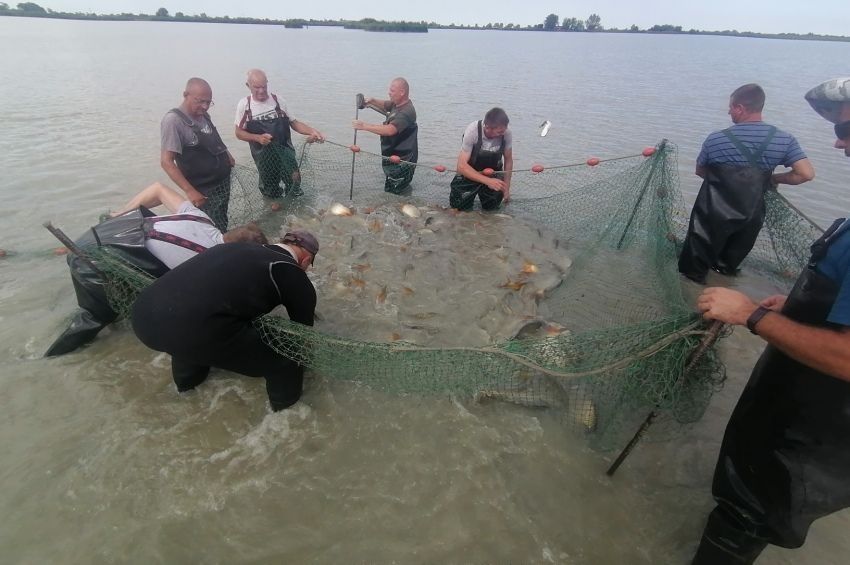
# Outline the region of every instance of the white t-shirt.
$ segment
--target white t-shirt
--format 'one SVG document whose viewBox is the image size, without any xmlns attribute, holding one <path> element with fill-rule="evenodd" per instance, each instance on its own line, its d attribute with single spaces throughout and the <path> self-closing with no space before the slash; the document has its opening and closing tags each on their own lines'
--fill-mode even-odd
<svg viewBox="0 0 850 565">
<path fill-rule="evenodd" d="M 478 120 L 468 125 L 464 133 L 462 141 L 462 151 L 471 154 L 473 147 L 478 140 Z M 490 151 L 494 152 L 498 150 L 500 141 L 498 137 L 492 139 L 487 137 L 484 133 L 484 128 L 482 122 L 482 132 L 483 138 L 481 149 L 485 151 Z M 512 134 L 509 128 L 504 132 L 504 150 L 506 151 L 512 148 Z"/>
<path fill-rule="evenodd" d="M 178 220 L 176 221 L 163 221 L 155 223 L 155 229 L 160 232 L 175 235 L 207 248 L 224 243 L 222 232 L 212 224 L 188 220 Z M 145 244 L 146 249 L 171 269 L 172 269 L 198 254 L 191 250 L 169 242 L 152 239 L 146 239 Z M 176 213 L 197 216 L 209 219 L 209 216 L 188 201 L 184 201 L 179 208 Z"/>
<path fill-rule="evenodd" d="M 277 114 L 275 110 L 276 106 L 275 100 L 271 94 L 270 94 L 267 100 L 262 102 L 258 101 L 252 97 L 250 105 L 251 109 L 252 119 L 259 120 L 271 120 L 277 118 Z M 247 96 L 241 98 L 237 104 L 235 120 L 235 124 L 238 128 L 242 122 L 247 105 Z M 278 100 L 281 110 L 289 116 L 290 121 L 296 121 L 288 111 L 286 101 L 282 98 L 278 96 Z"/>
</svg>

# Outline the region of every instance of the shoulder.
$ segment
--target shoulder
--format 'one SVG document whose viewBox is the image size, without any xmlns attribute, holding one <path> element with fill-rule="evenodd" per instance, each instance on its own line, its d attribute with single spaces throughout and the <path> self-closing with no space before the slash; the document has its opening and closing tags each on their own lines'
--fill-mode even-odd
<svg viewBox="0 0 850 565">
<path fill-rule="evenodd" d="M 164 127 L 170 127 L 175 128 L 181 125 L 185 125 L 185 120 L 173 109 L 166 112 L 161 121 L 161 125 Z"/>
<path fill-rule="evenodd" d="M 236 105 L 237 111 L 240 112 L 244 112 L 247 106 L 248 100 L 249 97 L 241 97 L 238 101 Z"/>
</svg>

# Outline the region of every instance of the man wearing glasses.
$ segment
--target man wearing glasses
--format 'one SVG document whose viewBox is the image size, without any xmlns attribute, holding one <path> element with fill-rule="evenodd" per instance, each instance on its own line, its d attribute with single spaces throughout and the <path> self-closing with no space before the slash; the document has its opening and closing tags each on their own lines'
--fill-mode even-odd
<svg viewBox="0 0 850 565">
<path fill-rule="evenodd" d="M 248 142 L 260 176 L 260 190 L 264 196 L 274 198 L 284 195 L 298 196 L 302 194 L 300 186 L 301 177 L 291 137 L 290 129 L 307 136 L 307 142 L 324 141 L 322 133 L 303 122 L 295 119 L 288 114 L 285 100 L 280 99 L 268 90 L 268 80 L 266 75 L 261 69 L 253 69 L 248 72 L 246 84 L 251 94 L 237 103 L 235 122 L 235 136 L 240 140 Z M 284 186 L 283 192 L 280 186 L 281 180 Z"/>
<path fill-rule="evenodd" d="M 315 290 L 306 273 L 319 250 L 319 242 L 312 233 L 302 230 L 291 230 L 279 244 L 265 245 L 238 242 L 213 247 L 165 274 L 141 292 L 133 307 L 132 318 L 133 329 L 140 340 L 152 349 L 169 353 L 172 357 L 172 375 L 179 392 L 192 390 L 206 379 L 212 366 L 253 377 L 264 377 L 272 411 L 279 411 L 297 402 L 302 393 L 303 367 L 278 353 L 263 342 L 252 321 L 280 305 L 284 306 L 292 322 L 313 326 L 317 298 Z"/>
<path fill-rule="evenodd" d="M 789 296 L 774 295 L 757 304 L 741 293 L 727 288 L 707 288 L 698 299 L 698 307 L 705 318 L 748 327 L 768 344 L 744 389 L 727 426 L 714 474 L 712 493 L 717 503 L 709 518 L 693 564 L 751 564 L 769 543 L 786 548 L 802 547 L 812 521 L 850 506 L 850 307 L 850 222 L 839 218 L 811 247 L 812 255 Z M 804 97 L 820 115 L 835 124 L 836 146 L 850 158 L 850 77 L 830 80 L 810 90 Z"/>
<path fill-rule="evenodd" d="M 211 120 L 208 111 L 213 104 L 211 87 L 204 79 L 192 78 L 187 83 L 183 95 L 183 101 L 179 107 L 171 109 L 163 118 L 161 124 L 161 166 L 175 184 L 185 192 L 187 199 L 200 209 L 208 214 L 219 230 L 226 231 L 228 224 L 227 216 L 230 193 L 230 173 L 235 161 L 227 149 Z"/>
</svg>

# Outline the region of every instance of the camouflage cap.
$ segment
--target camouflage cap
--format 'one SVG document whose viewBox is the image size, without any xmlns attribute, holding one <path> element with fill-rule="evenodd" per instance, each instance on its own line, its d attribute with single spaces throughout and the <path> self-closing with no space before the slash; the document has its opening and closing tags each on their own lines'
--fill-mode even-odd
<svg viewBox="0 0 850 565">
<path fill-rule="evenodd" d="M 319 243 L 316 237 L 308 231 L 304 230 L 294 230 L 286 233 L 281 241 L 286 244 L 292 244 L 301 247 L 310 253 L 315 256 L 319 250 Z"/>
<path fill-rule="evenodd" d="M 829 121 L 833 123 L 838 123 L 842 105 L 846 103 L 850 103 L 850 77 L 845 77 L 829 80 L 811 89 L 805 94 L 805 98 L 816 112 Z"/>
</svg>

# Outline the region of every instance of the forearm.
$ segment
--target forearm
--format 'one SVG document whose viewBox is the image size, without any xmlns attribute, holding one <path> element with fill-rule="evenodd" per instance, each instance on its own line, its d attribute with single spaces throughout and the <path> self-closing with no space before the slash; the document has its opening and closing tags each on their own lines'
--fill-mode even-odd
<svg viewBox="0 0 850 565">
<path fill-rule="evenodd" d="M 513 158 L 505 158 L 504 168 L 503 179 L 505 183 L 508 190 L 509 190 L 511 183 L 513 167 Z"/>
<path fill-rule="evenodd" d="M 460 174 L 471 181 L 483 184 L 488 180 L 488 177 L 475 169 L 465 161 L 459 161 L 457 165 L 457 169 Z"/>
<path fill-rule="evenodd" d="M 364 123 L 362 129 L 369 132 L 376 134 L 380 136 L 391 136 L 396 135 L 397 131 L 394 125 L 372 124 Z"/>
<path fill-rule="evenodd" d="M 787 172 L 773 174 L 772 177 L 774 184 L 799 185 L 809 181 L 812 178 L 792 170 Z"/>
<path fill-rule="evenodd" d="M 366 102 L 366 106 L 384 115 L 388 114 L 387 113 L 387 109 L 388 101 L 375 98 L 368 98 L 364 101 Z"/>
<path fill-rule="evenodd" d="M 759 336 L 798 362 L 841 380 L 850 381 L 850 328 L 835 329 L 811 326 L 794 321 L 787 317 L 775 312 L 771 312 L 763 317 L 756 327 Z"/>
<path fill-rule="evenodd" d="M 313 135 L 317 135 L 318 131 L 314 128 L 303 122 L 297 120 L 291 122 L 291 128 L 298 133 L 307 136 Z"/>
<path fill-rule="evenodd" d="M 235 137 L 242 141 L 249 142 L 262 143 L 261 134 L 255 134 L 251 133 L 244 129 L 239 127 L 235 127 Z"/>
</svg>

